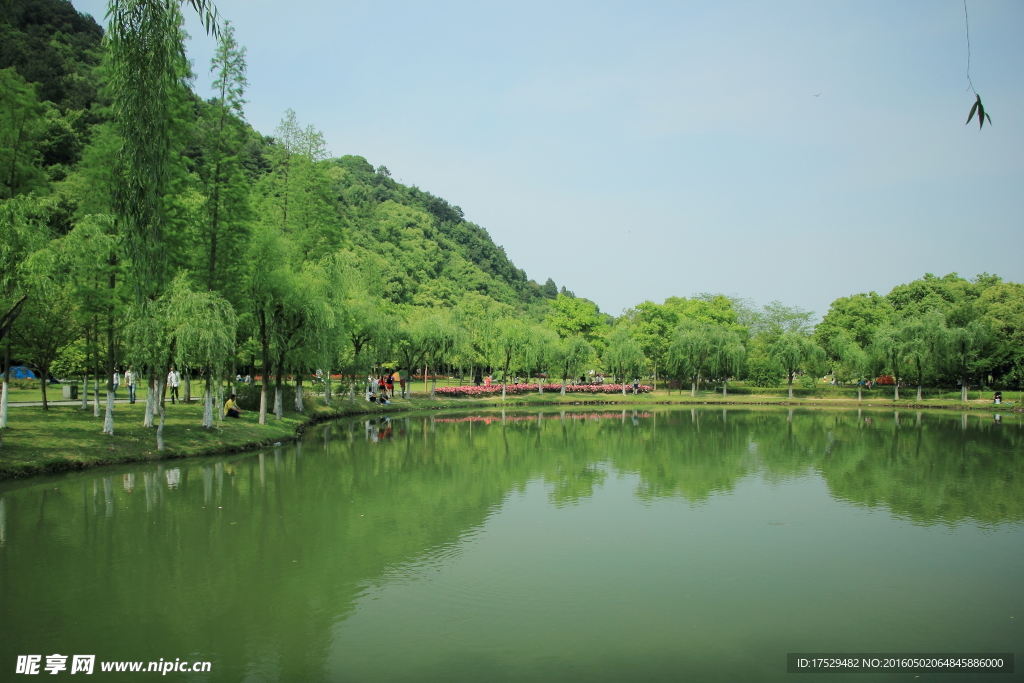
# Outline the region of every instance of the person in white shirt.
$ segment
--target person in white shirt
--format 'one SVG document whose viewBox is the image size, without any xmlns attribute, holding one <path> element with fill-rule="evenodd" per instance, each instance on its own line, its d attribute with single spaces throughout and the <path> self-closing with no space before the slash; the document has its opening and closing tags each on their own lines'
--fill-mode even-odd
<svg viewBox="0 0 1024 683">
<path fill-rule="evenodd" d="M 172 404 L 176 403 L 176 399 L 178 398 L 178 392 L 180 381 L 180 375 L 172 365 L 167 377 L 167 384 L 170 388 L 170 395 Z"/>
<path fill-rule="evenodd" d="M 133 366 L 129 366 L 129 368 L 125 371 L 124 376 L 125 383 L 128 388 L 129 396 L 129 403 L 134 404 L 136 400 L 136 381 L 135 374 L 132 369 Z"/>
</svg>

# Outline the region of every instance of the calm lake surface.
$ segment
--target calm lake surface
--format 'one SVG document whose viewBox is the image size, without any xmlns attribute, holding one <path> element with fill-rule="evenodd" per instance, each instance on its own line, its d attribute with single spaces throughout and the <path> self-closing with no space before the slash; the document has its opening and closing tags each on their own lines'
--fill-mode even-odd
<svg viewBox="0 0 1024 683">
<path fill-rule="evenodd" d="M 302 442 L 252 454 L 148 463 L 0 484 L 0 680 L 33 680 L 14 675 L 17 655 L 96 654 L 96 679 L 153 679 L 156 674 L 102 674 L 99 661 L 210 660 L 211 673 L 167 674 L 194 681 L 794 681 L 786 671 L 787 652 L 1024 652 L 1024 430 L 1019 417 L 882 411 L 714 409 L 459 413 L 333 423 L 308 432 Z M 870 681 L 1019 680 L 1023 662 L 1014 675 L 873 674 Z M 869 680 L 857 674 L 828 674 L 828 680 Z"/>
</svg>

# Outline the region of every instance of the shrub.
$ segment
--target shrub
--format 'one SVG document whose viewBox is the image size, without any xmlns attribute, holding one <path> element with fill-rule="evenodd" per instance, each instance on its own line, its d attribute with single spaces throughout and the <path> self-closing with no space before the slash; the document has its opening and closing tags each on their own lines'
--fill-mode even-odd
<svg viewBox="0 0 1024 683">
<path fill-rule="evenodd" d="M 771 388 L 778 387 L 784 380 L 785 370 L 775 361 L 769 358 L 761 356 L 750 359 L 747 365 L 746 382 L 753 386 L 765 388 Z"/>
</svg>

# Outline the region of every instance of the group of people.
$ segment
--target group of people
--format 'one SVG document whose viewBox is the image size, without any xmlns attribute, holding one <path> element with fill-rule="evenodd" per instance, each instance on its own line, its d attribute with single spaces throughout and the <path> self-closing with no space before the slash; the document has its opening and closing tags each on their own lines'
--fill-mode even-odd
<svg viewBox="0 0 1024 683">
<path fill-rule="evenodd" d="M 115 396 L 123 377 L 123 381 L 128 390 L 130 404 L 136 403 L 136 389 L 139 378 L 138 373 L 133 370 L 133 366 L 129 365 L 122 375 L 119 368 L 115 368 L 112 379 L 112 385 Z M 169 395 L 172 403 L 176 403 L 179 398 L 179 389 L 181 381 L 180 374 L 173 365 L 167 376 L 166 386 L 169 391 Z"/>
<path fill-rule="evenodd" d="M 400 388 L 404 393 L 405 385 L 405 380 L 398 371 L 393 372 L 387 371 L 378 377 L 371 374 L 367 377 L 366 400 L 370 402 L 374 402 L 384 405 L 390 404 L 390 399 L 394 394 L 394 387 L 396 380 L 399 384 Z"/>
</svg>

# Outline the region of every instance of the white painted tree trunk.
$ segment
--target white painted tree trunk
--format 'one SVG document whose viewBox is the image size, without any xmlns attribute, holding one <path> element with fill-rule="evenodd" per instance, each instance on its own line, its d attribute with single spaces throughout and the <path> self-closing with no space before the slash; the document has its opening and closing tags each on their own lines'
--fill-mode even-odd
<svg viewBox="0 0 1024 683">
<path fill-rule="evenodd" d="M 304 412 L 303 393 L 303 387 L 301 384 L 297 384 L 295 398 L 295 410 L 298 412 Z"/>
<path fill-rule="evenodd" d="M 114 419 L 113 415 L 114 399 L 114 393 L 108 389 L 106 393 L 106 405 L 105 414 L 102 432 L 103 433 L 113 436 L 114 432 Z"/>
<path fill-rule="evenodd" d="M 502 387 L 502 401 L 504 401 L 506 397 L 506 385 L 504 381 L 503 380 Z M 504 420 L 504 415 L 503 418 Z"/>
<path fill-rule="evenodd" d="M 208 378 L 204 395 L 204 406 L 202 422 L 202 427 L 209 429 L 213 427 L 213 398 L 212 389 Z"/>
<path fill-rule="evenodd" d="M 283 418 L 283 398 L 281 389 L 275 386 L 275 396 L 274 407 L 275 419 L 279 421 Z"/>
<path fill-rule="evenodd" d="M 153 415 L 155 406 L 154 401 L 155 397 L 154 386 L 154 382 L 153 378 L 150 378 L 147 383 L 147 397 L 144 410 L 144 415 L 143 426 L 150 428 L 154 426 Z"/>
<path fill-rule="evenodd" d="M 217 404 L 218 408 L 217 413 L 219 423 L 224 421 L 224 413 L 223 406 L 225 402 L 224 397 L 224 388 L 222 383 L 218 381 L 217 386 Z"/>
<path fill-rule="evenodd" d="M 727 397 L 727 379 L 723 379 L 723 397 Z"/>
<path fill-rule="evenodd" d="M 436 382 L 436 373 L 431 382 L 430 400 L 435 400 Z"/>
<path fill-rule="evenodd" d="M 566 392 L 566 380 L 564 377 L 561 386 L 560 396 L 564 396 Z"/>
<path fill-rule="evenodd" d="M 331 385 L 330 370 L 328 369 L 324 374 L 324 399 L 325 405 L 330 406 L 331 402 Z"/>
<path fill-rule="evenodd" d="M 862 391 L 863 387 L 859 384 L 858 385 L 858 401 L 862 401 Z"/>
<path fill-rule="evenodd" d="M 203 408 L 202 427 L 208 429 L 213 427 L 213 405 L 212 382 L 211 377 L 207 373 L 204 390 L 203 399 Z"/>
<path fill-rule="evenodd" d="M 920 402 L 922 401 L 922 385 L 918 383 L 917 390 L 917 401 Z"/>
<path fill-rule="evenodd" d="M 539 395 L 543 395 L 543 378 L 539 377 L 538 378 L 538 389 Z"/>
<path fill-rule="evenodd" d="M 6 428 L 8 419 L 8 381 L 2 381 L 2 389 L 0 389 L 0 429 Z"/>
<path fill-rule="evenodd" d="M 164 450 L 164 444 L 162 432 L 165 422 L 165 410 L 163 402 L 158 398 L 163 395 L 165 380 L 162 376 L 157 383 L 157 397 L 154 401 L 156 409 L 159 419 L 156 434 L 157 446 L 157 450 Z"/>
<path fill-rule="evenodd" d="M 697 384 L 695 380 L 691 378 L 691 397 L 696 397 L 696 388 Z"/>
</svg>

